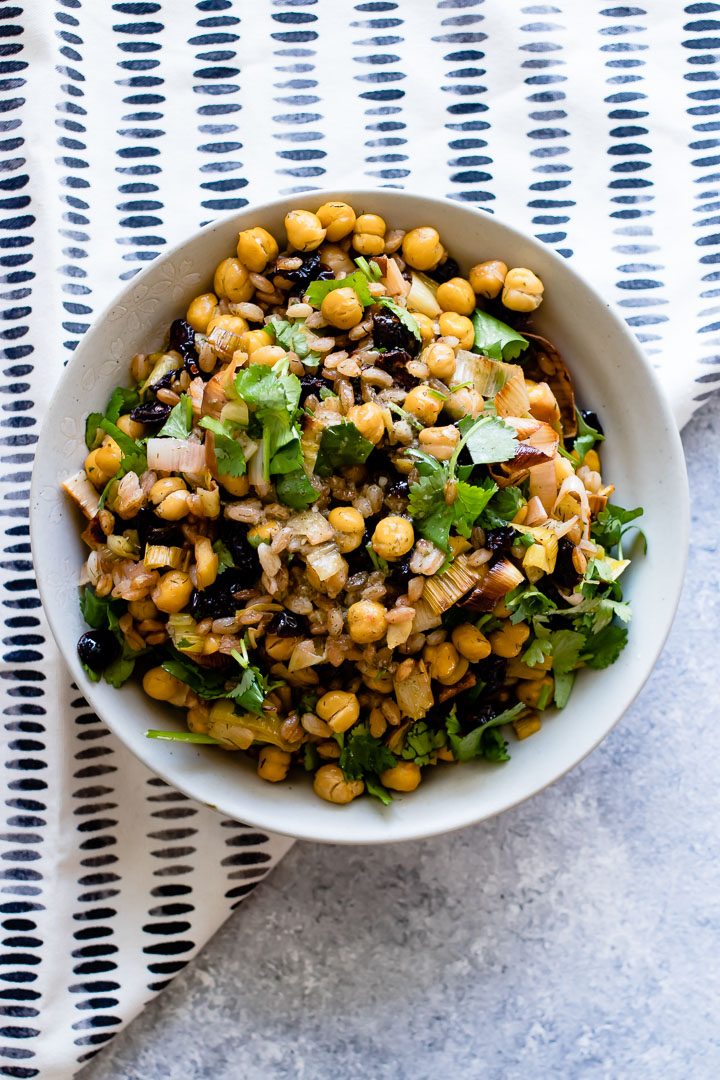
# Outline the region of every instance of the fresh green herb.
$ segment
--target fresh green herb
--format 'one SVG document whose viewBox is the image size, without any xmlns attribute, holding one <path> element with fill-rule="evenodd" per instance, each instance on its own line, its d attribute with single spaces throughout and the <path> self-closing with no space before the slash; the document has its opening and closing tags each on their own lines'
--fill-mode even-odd
<svg viewBox="0 0 720 1080">
<path fill-rule="evenodd" d="M 502 736 L 498 727 L 489 727 L 483 733 L 481 741 L 482 757 L 489 761 L 496 763 L 501 763 L 510 760 L 510 756 L 507 752 L 507 743 Z"/>
<path fill-rule="evenodd" d="M 283 320 L 274 315 L 263 328 L 273 334 L 277 342 L 289 351 L 294 351 L 300 359 L 310 366 L 316 365 L 321 356 L 311 350 L 312 337 L 307 334 L 304 321 L 291 322 Z"/>
<path fill-rule="evenodd" d="M 241 445 L 233 439 L 232 430 L 229 425 L 209 416 L 204 416 L 199 422 L 200 426 L 212 432 L 214 436 L 214 450 L 219 474 L 235 478 L 243 475 L 246 471 L 246 461 Z"/>
<path fill-rule="evenodd" d="M 450 393 L 452 394 L 462 389 L 467 388 L 471 388 L 475 385 L 472 381 L 468 381 L 452 386 L 450 389 Z"/>
<path fill-rule="evenodd" d="M 320 696 L 316 693 L 308 690 L 304 692 L 301 696 L 298 708 L 298 714 L 301 716 L 306 713 L 314 713 Z"/>
<path fill-rule="evenodd" d="M 369 263 L 362 255 L 354 260 L 356 264 L 370 282 L 375 282 L 380 280 L 382 276 L 382 272 L 376 262 Z"/>
<path fill-rule="evenodd" d="M 559 709 L 564 708 L 568 701 L 574 684 L 575 676 L 575 672 L 568 672 L 554 675 L 554 704 Z"/>
<path fill-rule="evenodd" d="M 529 342 L 509 326 L 485 312 L 476 309 L 472 319 L 475 332 L 473 351 L 499 361 L 511 361 L 517 359 L 528 346 Z"/>
<path fill-rule="evenodd" d="M 279 501 L 292 509 L 299 510 L 307 509 L 320 496 L 301 467 L 281 477 L 276 484 L 276 490 Z"/>
<path fill-rule="evenodd" d="M 366 550 L 371 561 L 376 570 L 382 572 L 383 574 L 387 574 L 389 570 L 388 562 L 377 554 L 371 542 L 366 545 Z"/>
<path fill-rule="evenodd" d="M 628 633 L 626 628 L 611 624 L 606 626 L 597 633 L 590 635 L 585 643 L 583 658 L 587 667 L 594 669 L 604 669 L 616 661 L 627 643 Z"/>
<path fill-rule="evenodd" d="M 647 551 L 647 540 L 643 531 L 630 523 L 643 515 L 643 508 L 638 508 L 631 510 L 626 510 L 620 507 L 609 504 L 598 515 L 591 528 L 591 536 L 594 541 L 609 550 L 620 544 L 623 536 L 632 529 L 637 529 L 643 539 L 645 554 Z"/>
<path fill-rule="evenodd" d="M 189 743 L 198 744 L 208 744 L 221 745 L 221 741 L 207 734 L 188 732 L 149 730 L 144 733 L 147 738 Z"/>
<path fill-rule="evenodd" d="M 278 450 L 298 437 L 294 422 L 297 413 L 301 389 L 300 381 L 295 375 L 280 372 L 262 365 L 254 365 L 236 375 L 235 387 L 239 395 L 253 412 L 252 419 L 262 426 L 263 479 L 269 480 L 271 472 L 271 462 Z"/>
<path fill-rule="evenodd" d="M 116 423 L 120 415 L 128 412 L 138 405 L 140 399 L 137 390 L 120 387 L 116 387 L 109 400 L 104 413 L 95 412 L 88 415 L 85 428 L 85 440 L 89 451 L 95 447 L 97 441 L 97 433 L 103 417 L 112 423 Z"/>
<path fill-rule="evenodd" d="M 328 387 L 321 387 L 319 395 L 321 401 L 327 400 L 331 398 L 336 398 L 339 396 Z"/>
<path fill-rule="evenodd" d="M 578 464 L 582 464 L 587 452 L 594 447 L 595 443 L 599 441 L 604 441 L 604 436 L 599 431 L 588 424 L 583 417 L 579 410 L 576 407 L 577 429 L 577 435 L 574 440 L 573 445 L 573 450 L 578 453 L 579 460 Z"/>
<path fill-rule="evenodd" d="M 555 631 L 550 635 L 552 658 L 552 671 L 557 674 L 566 674 L 575 669 L 580 661 L 581 655 L 586 644 L 585 635 L 579 632 L 566 629 Z"/>
<path fill-rule="evenodd" d="M 362 779 L 368 774 L 378 774 L 387 769 L 395 766 L 396 760 L 394 756 L 381 740 L 370 735 L 367 724 L 361 722 L 347 733 L 344 747 L 340 756 L 339 764 L 347 780 Z"/>
<path fill-rule="evenodd" d="M 529 667 L 533 667 L 538 664 L 542 664 L 546 656 L 552 652 L 552 645 L 549 635 L 546 637 L 535 637 L 530 644 L 521 657 L 522 661 Z"/>
<path fill-rule="evenodd" d="M 430 763 L 432 752 L 445 746 L 447 741 L 447 732 L 441 729 L 437 730 L 429 728 L 425 721 L 421 720 L 415 722 L 406 734 L 402 752 L 402 757 L 406 760 L 411 760 L 421 767 Z"/>
<path fill-rule="evenodd" d="M 448 395 L 432 387 L 428 387 L 428 392 L 433 396 L 439 400 L 444 402 L 448 399 Z"/>
<path fill-rule="evenodd" d="M 486 529 L 492 529 L 504 527 L 515 517 L 520 509 L 527 501 L 518 487 L 510 486 L 500 490 L 493 496 L 481 517 L 479 524 Z"/>
<path fill-rule="evenodd" d="M 306 291 L 307 300 L 314 308 L 319 308 L 327 294 L 339 288 L 350 288 L 354 290 L 363 306 L 369 306 L 375 302 L 368 289 L 368 279 L 362 271 L 358 270 L 341 279 L 311 282 Z"/>
<path fill-rule="evenodd" d="M 401 408 L 400 406 L 393 402 L 389 402 L 387 407 L 393 412 L 399 416 L 409 424 L 411 428 L 417 431 L 423 430 L 423 424 L 412 414 Z"/>
<path fill-rule="evenodd" d="M 323 477 L 329 476 L 344 466 L 364 463 L 367 459 L 374 447 L 373 443 L 365 438 L 353 423 L 348 422 L 323 429 L 314 470 L 317 475 Z"/>
<path fill-rule="evenodd" d="M 527 707 L 521 702 L 516 705 L 485 722 L 474 729 L 466 735 L 462 736 L 460 723 L 457 717 L 457 707 L 455 706 L 446 720 L 446 728 L 448 735 L 448 740 L 455 759 L 464 762 L 483 756 L 483 735 L 487 729 L 509 723 L 518 717 Z"/>
<path fill-rule="evenodd" d="M 305 743 L 303 750 L 303 764 L 306 771 L 311 772 L 316 770 L 320 763 L 320 759 L 316 747 L 311 743 Z"/>
<path fill-rule="evenodd" d="M 541 688 L 537 701 L 537 710 L 544 711 L 547 706 L 548 706 L 552 691 L 552 687 L 549 683 L 545 683 Z"/>
<path fill-rule="evenodd" d="M 474 464 L 485 464 L 509 461 L 514 457 L 518 443 L 516 432 L 500 418 L 491 416 L 482 417 L 477 422 L 468 417 L 466 422 L 462 422 L 459 426 L 462 434 L 468 433 L 466 445 Z"/>
<path fill-rule="evenodd" d="M 220 672 L 210 669 L 204 668 L 182 656 L 176 649 L 169 647 L 169 658 L 162 663 L 162 669 L 190 687 L 199 697 L 210 700 L 227 696 L 226 684 L 227 676 Z"/>
<path fill-rule="evenodd" d="M 243 640 L 240 649 L 231 649 L 231 655 L 238 663 L 243 670 L 243 674 L 239 683 L 225 695 L 242 708 L 257 715 L 262 715 L 265 698 L 270 691 L 283 683 L 276 681 L 272 681 L 255 666 L 250 664 L 246 644 Z"/>
<path fill-rule="evenodd" d="M 233 556 L 223 540 L 219 539 L 212 544 L 213 551 L 218 557 L 218 576 L 226 570 L 231 568 L 235 568 L 235 564 Z"/>
<path fill-rule="evenodd" d="M 91 412 L 86 419 L 85 432 L 85 440 L 88 450 L 92 450 L 96 445 L 98 429 L 103 418 L 103 414 L 98 412 Z"/>
<path fill-rule="evenodd" d="M 114 480 L 131 471 L 140 474 L 147 470 L 147 458 L 144 448 L 124 433 L 113 423 L 104 417 L 100 422 L 99 426 L 115 440 L 122 453 L 121 467 Z"/>
<path fill-rule="evenodd" d="M 120 655 L 102 671 L 102 677 L 111 685 L 117 688 L 123 685 L 132 673 L 137 659 L 150 650 L 135 651 L 130 649 L 119 626 L 119 620 L 126 609 L 125 601 L 114 600 L 108 597 L 97 597 L 90 586 L 86 585 L 80 597 L 80 607 L 84 620 L 94 629 L 107 628 L 113 633 L 120 647 Z M 96 673 L 91 675 L 94 681 L 99 681 L 100 676 Z"/>
<path fill-rule="evenodd" d="M 158 437 L 171 437 L 186 440 L 192 429 L 193 419 L 192 399 L 186 394 L 182 394 L 178 403 L 171 411 L 165 424 L 158 433 Z"/>
<path fill-rule="evenodd" d="M 377 798 L 386 806 L 390 805 L 393 801 L 393 797 L 383 785 L 377 780 L 370 776 L 365 776 L 365 786 L 366 790 L 369 795 Z"/>
<path fill-rule="evenodd" d="M 513 624 L 523 621 L 527 621 L 556 609 L 557 605 L 534 585 L 523 582 L 505 596 L 504 601 L 505 607 L 511 612 L 510 620 Z"/>
<path fill-rule="evenodd" d="M 380 297 L 379 304 L 390 311 L 398 318 L 405 328 L 409 330 L 418 341 L 422 341 L 422 336 L 416 319 L 403 307 L 390 297 Z"/>
</svg>

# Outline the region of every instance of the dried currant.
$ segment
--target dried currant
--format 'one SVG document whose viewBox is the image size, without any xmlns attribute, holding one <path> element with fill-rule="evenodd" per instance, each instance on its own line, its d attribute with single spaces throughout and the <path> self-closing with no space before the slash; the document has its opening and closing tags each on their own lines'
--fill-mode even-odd
<svg viewBox="0 0 720 1080">
<path fill-rule="evenodd" d="M 301 617 L 285 609 L 274 615 L 267 627 L 266 633 L 282 637 L 295 637 L 307 633 L 307 622 Z"/>
<path fill-rule="evenodd" d="M 96 629 L 84 633 L 80 638 L 77 644 L 77 652 L 82 663 L 95 673 L 99 673 L 106 669 L 119 654 L 119 642 L 109 629 Z"/>
<path fill-rule="evenodd" d="M 292 289 L 293 293 L 303 292 L 309 283 L 315 280 L 327 280 L 335 278 L 333 272 L 320 261 L 320 253 L 316 250 L 307 253 L 293 252 L 292 258 L 301 258 L 303 264 L 295 270 L 274 267 L 273 272 L 299 288 Z"/>
<path fill-rule="evenodd" d="M 490 550 L 495 552 L 500 551 L 509 551 L 512 547 L 516 540 L 516 533 L 514 529 L 508 526 L 490 530 L 486 532 L 485 543 L 485 547 Z"/>
<path fill-rule="evenodd" d="M 164 402 L 158 401 L 153 401 L 141 404 L 132 410 L 129 415 L 132 421 L 152 427 L 157 428 L 164 424 L 169 416 L 172 406 Z"/>
<path fill-rule="evenodd" d="M 388 350 L 394 350 L 399 349 L 404 350 L 412 356 L 416 354 L 420 347 L 420 343 L 410 329 L 403 324 L 399 317 L 385 308 L 373 314 L 373 342 L 376 348 Z"/>
<path fill-rule="evenodd" d="M 195 332 L 188 322 L 182 319 L 177 319 L 171 324 L 169 336 L 169 348 L 178 352 L 182 356 L 185 369 L 192 379 L 201 373 L 198 363 L 198 354 L 195 345 Z"/>
<path fill-rule="evenodd" d="M 428 276 L 440 284 L 444 283 L 454 277 L 461 276 L 459 265 L 455 259 L 449 257 L 434 270 L 427 272 Z"/>
</svg>

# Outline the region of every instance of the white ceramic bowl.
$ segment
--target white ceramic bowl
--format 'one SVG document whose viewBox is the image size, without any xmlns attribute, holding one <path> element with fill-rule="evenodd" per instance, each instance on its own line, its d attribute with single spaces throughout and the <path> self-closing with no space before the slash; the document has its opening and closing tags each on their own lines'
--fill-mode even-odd
<svg viewBox="0 0 720 1080">
<path fill-rule="evenodd" d="M 581 761 L 610 731 L 634 699 L 650 673 L 667 636 L 681 591 L 688 539 L 688 497 L 683 452 L 672 414 L 641 351 L 619 318 L 576 272 L 552 251 L 486 213 L 451 202 L 387 190 L 306 193 L 245 210 L 203 228 L 151 264 L 122 290 L 85 336 L 61 378 L 39 440 L 31 497 L 31 535 L 37 579 L 52 631 L 78 686 L 101 718 L 148 767 L 188 795 L 228 815 L 263 828 L 306 839 L 346 843 L 379 843 L 434 835 L 494 816 L 540 791 Z M 604 425 L 603 465 L 621 506 L 643 505 L 650 552 L 636 561 L 622 582 L 635 610 L 628 645 L 617 663 L 606 670 L 582 672 L 565 711 L 547 717 L 539 734 L 524 742 L 511 741 L 512 760 L 502 766 L 480 763 L 433 770 L 414 794 L 397 796 L 389 808 L 368 797 L 341 808 L 318 800 L 305 776 L 274 786 L 259 779 L 248 759 L 213 748 L 148 740 L 143 736 L 147 728 L 184 728 L 184 714 L 147 698 L 138 684 L 129 683 L 119 691 L 86 678 L 74 646 L 84 630 L 75 582 L 86 553 L 80 519 L 59 488 L 62 480 L 81 465 L 85 455 L 84 419 L 89 411 L 102 410 L 114 386 L 129 383 L 128 364 L 134 353 L 160 347 L 171 321 L 184 312 L 191 297 L 210 289 L 215 265 L 234 251 L 238 230 L 260 224 L 281 237 L 285 212 L 299 205 L 313 210 L 329 198 L 344 198 L 357 209 L 380 213 L 393 228 L 432 224 L 463 269 L 489 256 L 532 269 L 544 280 L 546 298 L 537 317 L 537 328 L 559 347 L 575 378 L 580 404 L 598 411 Z"/>
</svg>

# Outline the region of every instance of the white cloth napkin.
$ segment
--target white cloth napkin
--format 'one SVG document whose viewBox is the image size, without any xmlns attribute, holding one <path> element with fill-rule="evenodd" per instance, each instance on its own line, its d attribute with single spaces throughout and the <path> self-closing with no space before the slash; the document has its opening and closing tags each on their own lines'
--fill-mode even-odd
<svg viewBox="0 0 720 1080">
<path fill-rule="evenodd" d="M 69 681 L 40 610 L 28 554 L 27 490 L 34 443 L 55 382 L 81 335 L 121 283 L 181 236 L 222 212 L 286 192 L 363 183 L 414 188 L 483 206 L 517 224 L 572 258 L 623 315 L 652 358 L 683 425 L 720 378 L 718 138 L 718 6 L 655 0 L 650 9 L 604 3 L 431 0 L 350 3 L 337 0 L 176 0 L 172 3 L 35 0 L 24 9 L 0 1 L 0 274 L 3 290 L 0 442 L 4 467 L 3 715 L 4 825 L 1 856 L 0 1076 L 66 1080 L 181 969 L 288 848 L 290 842 L 226 820 L 172 790 L 133 759 L 90 711 Z"/>
</svg>

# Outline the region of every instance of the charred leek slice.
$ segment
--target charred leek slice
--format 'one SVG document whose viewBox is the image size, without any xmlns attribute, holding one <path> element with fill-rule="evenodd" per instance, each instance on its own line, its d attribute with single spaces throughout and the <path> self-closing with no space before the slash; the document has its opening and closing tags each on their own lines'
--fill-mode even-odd
<svg viewBox="0 0 720 1080">
<path fill-rule="evenodd" d="M 423 592 L 423 598 L 433 614 L 440 615 L 451 608 L 456 602 L 476 585 L 481 575 L 479 571 L 469 566 L 466 555 L 459 554 L 444 572 L 436 574 L 426 580 Z"/>
<path fill-rule="evenodd" d="M 524 579 L 522 572 L 507 559 L 501 559 L 486 573 L 479 585 L 461 605 L 472 610 L 484 612 L 491 611 L 497 602 L 509 592 L 520 584 Z"/>
</svg>

